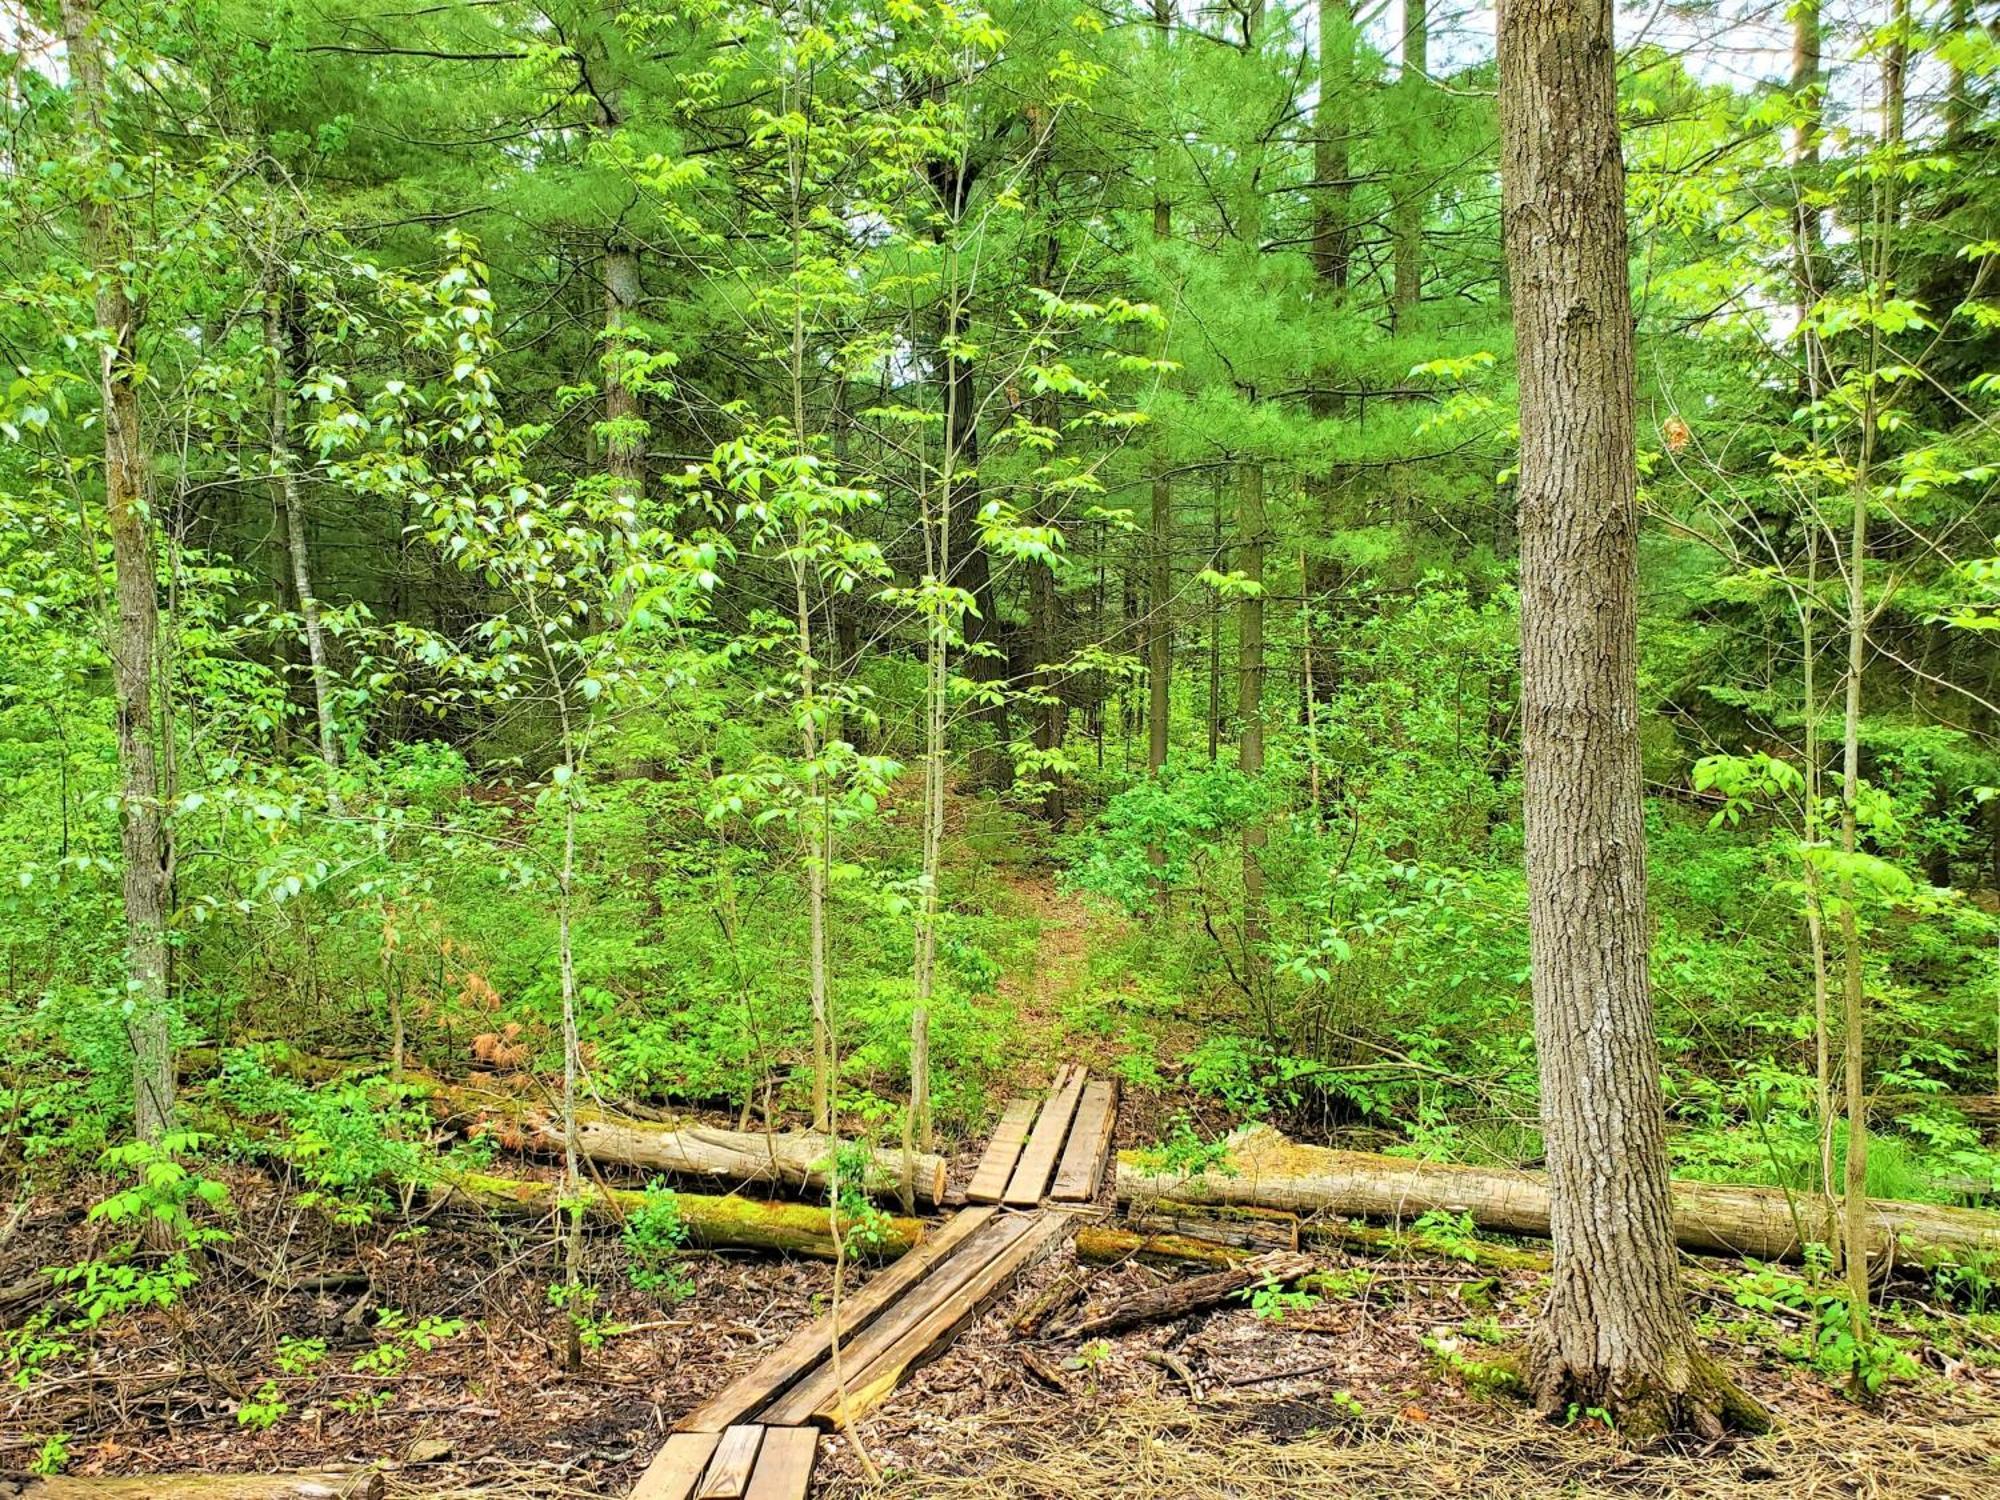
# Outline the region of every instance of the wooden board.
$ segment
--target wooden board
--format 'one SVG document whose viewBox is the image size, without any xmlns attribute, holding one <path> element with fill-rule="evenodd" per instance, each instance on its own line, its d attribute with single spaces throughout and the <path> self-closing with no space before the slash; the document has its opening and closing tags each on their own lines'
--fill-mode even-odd
<svg viewBox="0 0 2000 1500">
<path fill-rule="evenodd" d="M 1060 1078 L 1043 1107 L 1001 1201 L 1010 1206 L 1026 1208 L 1037 1207 L 1046 1193 L 1084 1085 L 1084 1069 L 1072 1066 Z"/>
<path fill-rule="evenodd" d="M 996 1204 L 1004 1194 L 1025 1141 L 1036 1110 L 1036 1100 L 1018 1097 L 1008 1103 L 991 1140 L 964 1192 L 967 1203 Z"/>
<path fill-rule="evenodd" d="M 1048 1196 L 1056 1201 L 1087 1202 L 1096 1198 L 1111 1145 L 1117 1102 L 1117 1084 L 1109 1079 L 1088 1082 L 1081 1095 L 1079 1105 Z"/>
<path fill-rule="evenodd" d="M 678 1432 L 718 1433 L 772 1403 L 826 1355 L 836 1321 L 831 1312 L 787 1338 L 777 1348 L 675 1424 Z M 859 1291 L 843 1300 L 838 1319 L 843 1343 L 853 1340 L 872 1320 L 993 1216 L 993 1208 L 980 1207 L 961 1210 L 941 1229 L 866 1282 Z"/>
<path fill-rule="evenodd" d="M 718 1441 L 694 1500 L 743 1500 L 764 1434 L 764 1428 L 758 1425 L 740 1424 L 727 1428 Z"/>
<path fill-rule="evenodd" d="M 1071 1215 L 1044 1213 L 1026 1221 L 1029 1227 L 901 1336 L 850 1377 L 844 1394 L 832 1391 L 812 1413 L 813 1420 L 837 1428 L 844 1427 L 889 1396 L 910 1369 L 943 1345 L 1045 1248 L 1074 1225 Z"/>
<path fill-rule="evenodd" d="M 820 1434 L 816 1427 L 767 1427 L 745 1500 L 805 1500 L 810 1483 Z"/>
<path fill-rule="evenodd" d="M 627 1500 L 688 1500 L 706 1468 L 719 1440 L 719 1433 L 677 1433 L 671 1435 L 630 1492 Z"/>
<path fill-rule="evenodd" d="M 948 1302 L 993 1259 L 1017 1242 L 1036 1220 L 1024 1216 L 1006 1215 L 995 1217 L 921 1283 L 877 1319 L 855 1339 L 842 1343 L 841 1374 L 848 1382 L 942 1304 Z M 771 1425 L 804 1425 L 817 1408 L 836 1395 L 838 1387 L 831 1359 L 820 1364 L 780 1400 L 759 1414 L 759 1420 Z"/>
</svg>

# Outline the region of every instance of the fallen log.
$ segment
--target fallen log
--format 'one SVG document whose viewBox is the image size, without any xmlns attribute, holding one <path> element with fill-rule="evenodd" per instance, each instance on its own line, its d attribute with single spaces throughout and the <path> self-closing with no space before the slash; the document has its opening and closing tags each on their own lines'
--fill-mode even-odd
<svg viewBox="0 0 2000 1500">
<path fill-rule="evenodd" d="M 1210 1170 L 1192 1174 L 1157 1170 L 1138 1152 L 1120 1153 L 1115 1190 L 1120 1204 L 1150 1205 L 1160 1200 L 1241 1205 L 1406 1222 L 1433 1210 L 1468 1215 L 1479 1229 L 1545 1238 L 1549 1231 L 1549 1189 L 1542 1173 L 1441 1164 L 1299 1145 L 1267 1126 L 1241 1129 L 1229 1138 L 1227 1158 Z M 1672 1183 L 1676 1240 L 1686 1249 L 1774 1260 L 1799 1259 L 1803 1242 L 1825 1238 L 1826 1207 L 1815 1197 L 1748 1185 L 1679 1181 Z M 1928 1264 L 2000 1256 L 2000 1214 L 1934 1205 L 1872 1200 L 1867 1225 L 1871 1256 Z"/>
<path fill-rule="evenodd" d="M 733 1130 L 686 1121 L 648 1122 L 597 1109 L 580 1109 L 577 1121 L 578 1148 L 583 1158 L 600 1165 L 782 1187 L 794 1191 L 824 1192 L 829 1184 L 828 1168 L 840 1139 L 814 1131 L 757 1132 Z M 487 1134 L 509 1149 L 559 1156 L 565 1150 L 560 1119 L 553 1108 L 513 1093 L 424 1079 L 439 1117 Z M 872 1195 L 887 1198 L 901 1196 L 902 1152 L 868 1147 L 864 1155 L 866 1188 Z M 916 1198 L 935 1205 L 945 1196 L 947 1169 L 942 1156 L 920 1153 L 914 1157 Z"/>
<path fill-rule="evenodd" d="M 676 1193 L 674 1201 L 691 1246 L 715 1249 L 749 1249 L 833 1259 L 836 1252 L 829 1210 L 814 1205 L 767 1201 L 738 1196 Z M 454 1174 L 430 1185 L 432 1201 L 510 1218 L 549 1218 L 558 1209 L 560 1184 L 538 1180 L 524 1181 L 471 1172 Z M 866 1224 L 851 1218 L 842 1222 L 849 1257 L 888 1260 L 904 1254 L 924 1238 L 925 1225 L 916 1219 L 876 1214 Z M 620 1224 L 645 1205 L 645 1193 L 584 1183 L 578 1197 L 587 1220 Z"/>
<path fill-rule="evenodd" d="M 1075 1242 L 1079 1259 L 1107 1265 L 1133 1258 L 1154 1265 L 1181 1267 L 1215 1267 L 1236 1264 L 1265 1247 L 1233 1238 L 1226 1220 L 1221 1234 L 1207 1233 L 1208 1221 L 1188 1211 L 1157 1220 L 1143 1213 L 1133 1214 L 1130 1228 L 1095 1226 L 1079 1229 Z M 1493 1271 L 1547 1271 L 1551 1263 L 1547 1253 L 1476 1241 L 1439 1245 L 1411 1233 L 1336 1220 L 1301 1222 L 1299 1229 L 1301 1245 L 1402 1259 L 1417 1257 L 1453 1261 Z M 1161 1229 L 1161 1222 L 1178 1226 L 1172 1231 Z"/>
<path fill-rule="evenodd" d="M 1172 1320 L 1209 1308 L 1258 1285 L 1293 1281 L 1310 1273 L 1314 1264 L 1310 1257 L 1284 1252 L 1271 1252 L 1246 1259 L 1227 1269 L 1142 1290 L 1079 1320 L 1066 1331 L 1068 1337 L 1087 1338 L 1117 1332 L 1149 1322 Z"/>
<path fill-rule="evenodd" d="M 1103 1225 L 1079 1225 L 1072 1241 L 1078 1261 L 1111 1266 L 1131 1259 L 1158 1266 L 1222 1268 L 1235 1267 L 1256 1253 L 1233 1245 L 1178 1234 L 1146 1233 Z"/>
<path fill-rule="evenodd" d="M 125 1477 L 65 1476 L 15 1478 L 0 1475 L 0 1500 L 382 1500 L 386 1484 L 380 1471 L 328 1471 L 278 1474 L 167 1473 Z"/>
<path fill-rule="evenodd" d="M 1127 1218 L 1133 1228 L 1148 1234 L 1183 1235 L 1257 1251 L 1270 1250 L 1296 1251 L 1300 1248 L 1301 1221 L 1295 1213 L 1252 1206 L 1199 1204 L 1166 1200 L 1134 1208 Z"/>
</svg>

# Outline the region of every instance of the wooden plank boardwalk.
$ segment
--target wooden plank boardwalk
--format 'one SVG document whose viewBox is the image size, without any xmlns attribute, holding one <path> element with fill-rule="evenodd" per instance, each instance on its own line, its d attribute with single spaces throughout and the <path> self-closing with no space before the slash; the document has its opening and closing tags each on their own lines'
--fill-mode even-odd
<svg viewBox="0 0 2000 1500">
<path fill-rule="evenodd" d="M 922 1243 L 875 1276 L 833 1312 L 799 1330 L 679 1421 L 627 1500 L 805 1500 L 821 1431 L 840 1429 L 889 1397 L 910 1370 L 947 1348 L 957 1333 L 1072 1227 L 1072 1216 L 1046 1205 L 1089 1203 L 1097 1196 L 1109 1155 L 1118 1101 L 1115 1082 L 1088 1079 L 1083 1066 L 1060 1067 L 1044 1100 L 1012 1099 L 963 1194 L 967 1203 Z"/>
</svg>

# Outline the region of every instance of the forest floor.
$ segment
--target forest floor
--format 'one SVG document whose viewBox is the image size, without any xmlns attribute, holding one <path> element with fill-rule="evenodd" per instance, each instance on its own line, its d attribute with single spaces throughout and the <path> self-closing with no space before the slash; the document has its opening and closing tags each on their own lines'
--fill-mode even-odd
<svg viewBox="0 0 2000 1500">
<path fill-rule="evenodd" d="M 1634 1454 L 1590 1420 L 1559 1426 L 1465 1378 L 1466 1362 L 1526 1331 L 1539 1293 L 1535 1272 L 1493 1273 L 1451 1260 L 1326 1255 L 1354 1290 L 1268 1317 L 1244 1303 L 1099 1341 L 1015 1339 L 1012 1319 L 1054 1279 L 1080 1272 L 1065 1244 L 853 1433 L 824 1445 L 817 1495 L 1003 1500 L 1104 1495 L 1124 1500 L 1281 1500 L 1317 1496 L 1694 1497 L 1941 1497 L 2000 1500 L 2000 1344 L 1947 1315 L 1909 1335 L 1922 1372 L 1864 1408 L 1791 1358 L 1802 1324 L 1741 1311 L 1729 1293 L 1740 1264 L 1688 1262 L 1709 1346 L 1780 1419 L 1769 1438 Z M 257 1171 L 233 1170 L 237 1233 L 175 1308 L 106 1321 L 80 1369 L 0 1393 L 0 1473 L 19 1471 L 58 1435 L 71 1473 L 309 1468 L 350 1463 L 390 1465 L 391 1494 L 516 1499 L 622 1495 L 672 1421 L 825 1306 L 830 1266 L 717 1254 L 690 1259 L 694 1293 L 673 1307 L 628 1286 L 615 1239 L 591 1241 L 602 1341 L 575 1376 L 559 1369 L 560 1320 L 546 1300 L 560 1263 L 552 1233 L 426 1213 L 345 1231 L 304 1215 Z M 1015 1085 L 1034 1088 L 1067 1056 L 1109 1069 L 1117 1039 L 1077 1022 L 1090 1000 L 1092 953 L 1118 936 L 1107 919 L 1028 868 L 1001 868 L 1002 904 L 1034 919 L 1039 938 L 1001 980 L 997 1002 L 1018 1014 Z M 81 1181 L 61 1202 L 39 1204 L 0 1240 L 0 1286 L 88 1257 L 117 1234 L 83 1216 L 105 1184 Z M 385 1344 L 381 1313 L 463 1320 L 463 1328 L 386 1369 L 355 1373 L 353 1359 Z M 1131 1095 L 1118 1123 L 1121 1148 L 1155 1142 L 1176 1099 L 1163 1089 Z M 1137 1265 L 1081 1269 L 1088 1299 L 1134 1290 L 1165 1273 Z M 324 1339 L 329 1354 L 303 1376 L 272 1367 L 281 1339 Z M 255 1414 L 275 1379 L 285 1408 L 266 1425 Z"/>
</svg>

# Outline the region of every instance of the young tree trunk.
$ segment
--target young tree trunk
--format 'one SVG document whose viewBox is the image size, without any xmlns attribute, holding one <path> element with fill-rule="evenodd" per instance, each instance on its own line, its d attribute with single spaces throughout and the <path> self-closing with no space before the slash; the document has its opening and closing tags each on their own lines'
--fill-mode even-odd
<svg viewBox="0 0 2000 1500">
<path fill-rule="evenodd" d="M 1238 572 L 1258 590 L 1244 595 L 1238 605 L 1239 664 L 1238 675 L 1239 768 L 1248 775 L 1260 774 L 1264 765 L 1265 604 L 1261 591 L 1267 540 L 1264 468 L 1254 461 L 1244 466 L 1240 476 L 1238 528 L 1239 534 Z M 1266 933 L 1263 858 L 1268 832 L 1258 823 L 1244 829 L 1242 847 L 1244 977 L 1254 990 L 1259 987 Z"/>
<path fill-rule="evenodd" d="M 605 300 L 606 347 L 604 357 L 605 459 L 614 494 L 636 506 L 643 491 L 646 433 L 637 386 L 626 367 L 633 351 L 626 331 L 636 316 L 642 297 L 638 252 L 628 244 L 616 241 L 605 248 L 602 259 Z"/>
<path fill-rule="evenodd" d="M 1314 117 L 1314 178 L 1312 261 L 1317 284 L 1314 296 L 1331 309 L 1341 305 L 1350 277 L 1351 156 L 1347 112 L 1352 83 L 1355 30 L 1352 0 L 1318 0 L 1320 94 Z M 1312 649 L 1319 615 L 1332 616 L 1336 569 L 1324 552 L 1304 557 L 1302 618 L 1306 648 L 1304 699 L 1307 718 L 1332 694 L 1332 652 Z M 1340 480 L 1336 473 L 1312 476 L 1308 484 L 1323 541 L 1337 529 Z M 1333 360 L 1322 360 L 1307 404 L 1314 421 L 1326 422 L 1337 414 L 1340 403 L 1327 385 L 1337 377 Z"/>
<path fill-rule="evenodd" d="M 270 420 L 270 458 L 274 480 L 273 499 L 289 555 L 291 580 L 305 632 L 320 751 L 325 771 L 328 806 L 334 818 L 345 816 L 339 784 L 340 746 L 332 701 L 332 683 L 318 601 L 312 585 L 309 544 L 303 501 L 290 442 L 290 394 L 295 381 L 293 323 L 289 315 L 290 290 L 274 250 L 265 296 L 264 327 L 267 354 L 271 367 Z"/>
<path fill-rule="evenodd" d="M 1843 994 L 1843 1077 L 1847 1129 L 1843 1189 L 1843 1248 L 1852 1336 L 1858 1347 L 1869 1338 L 1870 1287 L 1866 1217 L 1866 1178 L 1868 1139 L 1865 1070 L 1865 962 L 1853 876 L 1845 869 L 1838 882 Z M 1870 617 L 1866 601 L 1870 493 L 1880 425 L 1877 376 L 1884 354 L 1879 326 L 1870 326 L 1857 455 L 1852 481 L 1846 605 L 1847 662 L 1844 709 L 1840 835 L 1842 852 L 1851 860 L 1857 851 L 1860 789 L 1860 733 Z M 1891 36 L 1883 52 L 1883 152 L 1893 157 L 1901 152 L 1904 131 L 1905 77 L 1910 11 L 1909 0 L 1892 0 Z M 1900 211 L 1894 170 L 1878 173 L 1871 182 L 1870 292 L 1887 297 L 1892 275 L 1891 240 Z"/>
<path fill-rule="evenodd" d="M 1147 767 L 1157 775 L 1167 761 L 1171 717 L 1172 621 L 1171 615 L 1173 486 L 1167 472 L 1169 461 L 1164 449 L 1156 446 L 1153 461 L 1149 542 L 1148 675 L 1149 685 Z M 1153 232 L 1156 241 L 1164 242 L 1171 237 L 1171 203 L 1157 195 L 1153 207 Z M 1164 39 L 1170 13 L 1164 2 L 1155 7 Z"/>
<path fill-rule="evenodd" d="M 79 206 L 84 256 L 96 275 L 95 318 L 104 338 L 100 368 L 104 429 L 105 509 L 113 556 L 115 607 L 111 635 L 121 799 L 128 1028 L 134 1059 L 134 1125 L 138 1139 L 155 1143 L 173 1128 L 176 1074 L 167 978 L 166 923 L 173 857 L 171 829 L 164 818 L 156 753 L 155 672 L 160 630 L 152 538 L 149 458 L 142 433 L 136 373 L 138 315 L 123 278 L 134 252 L 117 204 L 92 192 L 83 193 Z M 101 175 L 115 148 L 108 121 L 110 104 L 99 18 L 93 0 L 62 0 L 62 19 L 76 108 L 78 144 Z"/>
<path fill-rule="evenodd" d="M 1830 983 L 1826 940 L 1824 891 L 1815 851 L 1822 837 L 1819 705 L 1816 680 L 1818 589 L 1821 528 L 1817 510 L 1808 503 L 1801 508 L 1807 535 L 1807 575 L 1805 589 L 1797 598 L 1801 629 L 1805 797 L 1803 837 L 1808 853 L 1803 863 L 1807 935 L 1814 976 L 1815 1095 L 1821 1192 L 1825 1204 L 1826 1242 L 1838 1249 L 1834 1212 L 1834 1115 L 1831 1079 Z M 1820 12 L 1818 0 L 1799 0 L 1793 11 L 1793 69 L 1791 86 L 1802 112 L 1793 138 L 1794 210 L 1793 222 L 1795 311 L 1800 330 L 1800 394 L 1810 404 L 1824 393 L 1824 351 L 1809 321 L 1819 295 L 1820 216 L 1812 197 L 1822 117 Z"/>
<path fill-rule="evenodd" d="M 1397 85 L 1404 138 L 1403 167 L 1392 207 L 1393 266 L 1392 325 L 1396 332 L 1405 332 L 1422 296 L 1423 220 L 1431 173 L 1425 159 L 1416 117 L 1428 88 L 1428 0 L 1404 0 L 1404 27 Z"/>
<path fill-rule="evenodd" d="M 1725 1418 L 1746 1420 L 1732 1387 L 1700 1350 L 1680 1291 L 1669 1190 L 1660 1068 L 1649 985 L 1644 836 L 1636 674 L 1637 534 L 1634 362 L 1623 174 L 1616 111 L 1611 0 L 1508 0 L 1499 37 L 1505 247 L 1512 274 L 1521 413 L 1519 484 L 1525 852 L 1529 887 L 1533 993 L 1555 1273 L 1531 1350 L 1529 1380 L 1543 1408 L 1602 1407 L 1638 1436 L 1681 1427 L 1718 1434 Z"/>
</svg>

